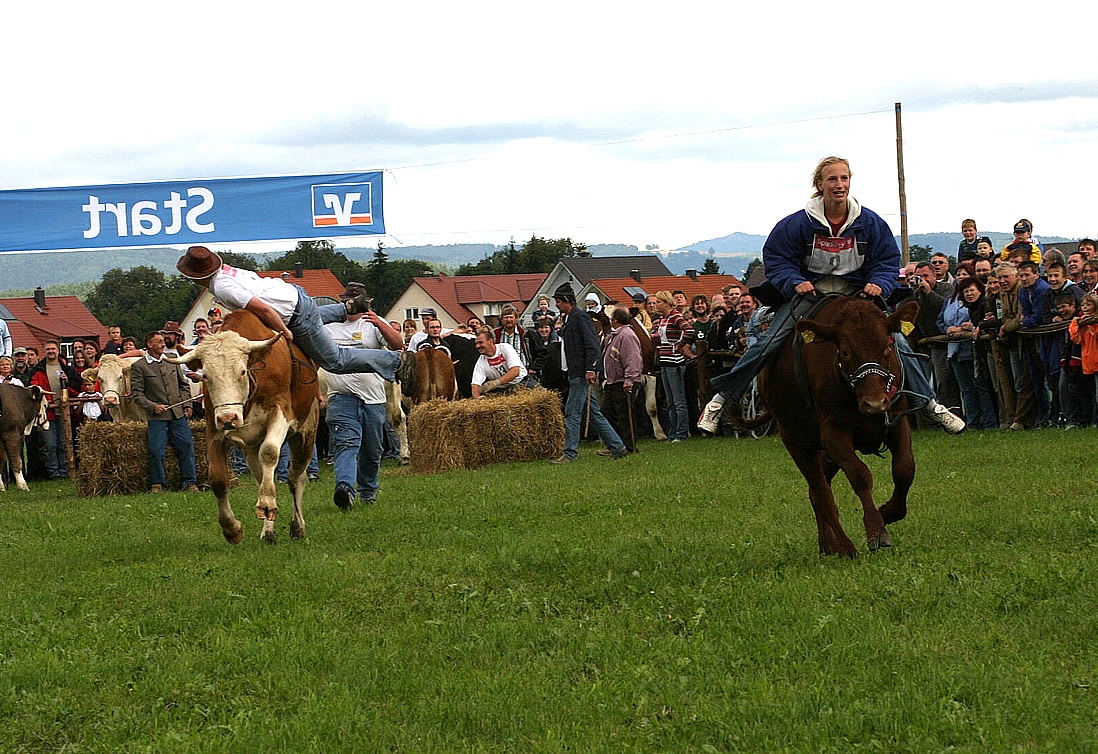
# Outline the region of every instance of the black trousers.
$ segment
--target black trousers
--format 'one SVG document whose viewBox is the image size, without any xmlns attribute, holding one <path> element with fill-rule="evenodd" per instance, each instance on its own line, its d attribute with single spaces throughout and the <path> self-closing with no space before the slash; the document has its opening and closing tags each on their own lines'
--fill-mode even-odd
<svg viewBox="0 0 1098 754">
<path fill-rule="evenodd" d="M 632 396 L 624 390 L 623 382 L 622 383 L 608 384 L 604 387 L 602 407 L 603 413 L 630 452 L 636 452 L 636 440 L 634 432 L 635 422 L 631 422 L 631 414 L 633 407 Z M 637 390 L 635 384 L 633 390 Z"/>
</svg>

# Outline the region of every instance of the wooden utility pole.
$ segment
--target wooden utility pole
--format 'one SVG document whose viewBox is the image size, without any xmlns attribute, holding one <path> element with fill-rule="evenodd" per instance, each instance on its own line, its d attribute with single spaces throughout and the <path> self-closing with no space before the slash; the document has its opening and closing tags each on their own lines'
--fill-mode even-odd
<svg viewBox="0 0 1098 754">
<path fill-rule="evenodd" d="M 901 244 L 902 260 L 905 265 L 910 261 L 908 226 L 907 204 L 903 158 L 902 126 L 901 103 L 896 102 L 895 109 L 896 147 L 901 229 Z"/>
</svg>

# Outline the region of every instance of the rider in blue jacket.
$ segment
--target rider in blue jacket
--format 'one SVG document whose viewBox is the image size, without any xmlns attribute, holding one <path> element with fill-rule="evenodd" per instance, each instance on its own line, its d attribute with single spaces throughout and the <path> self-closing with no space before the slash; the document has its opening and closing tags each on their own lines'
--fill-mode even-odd
<svg viewBox="0 0 1098 754">
<path fill-rule="evenodd" d="M 849 194 L 851 173 L 848 160 L 829 156 L 819 162 L 812 178 L 815 192 L 805 209 L 786 217 L 776 225 L 763 246 L 763 263 L 767 278 L 767 286 L 781 303 L 765 336 L 749 349 L 731 371 L 710 381 L 717 395 L 705 408 L 697 426 L 714 434 L 726 400 L 738 401 L 771 355 L 779 349 L 795 325 L 794 311 L 818 293 L 838 293 L 884 299 L 897 287 L 901 256 L 890 228 L 879 215 L 862 206 Z M 937 401 L 919 363 L 902 333 L 895 333 L 896 346 L 904 365 L 907 391 L 925 400 L 924 413 L 954 435 L 964 430 L 964 422 Z"/>
</svg>

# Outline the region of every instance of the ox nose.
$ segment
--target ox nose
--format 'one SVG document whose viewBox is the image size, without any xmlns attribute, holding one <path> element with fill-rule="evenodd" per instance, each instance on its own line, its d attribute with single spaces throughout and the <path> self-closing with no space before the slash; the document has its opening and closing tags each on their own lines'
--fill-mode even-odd
<svg viewBox="0 0 1098 754">
<path fill-rule="evenodd" d="M 887 396 L 882 395 L 874 397 L 864 397 L 859 400 L 859 411 L 864 415 L 869 415 L 885 413 L 890 407 L 891 401 Z"/>
<path fill-rule="evenodd" d="M 103 399 L 104 403 L 110 406 L 118 405 L 118 397 L 112 394 L 110 395 L 105 395 Z"/>
<path fill-rule="evenodd" d="M 239 416 L 234 412 L 228 411 L 217 414 L 216 422 L 218 429 L 236 429 L 239 421 Z"/>
</svg>

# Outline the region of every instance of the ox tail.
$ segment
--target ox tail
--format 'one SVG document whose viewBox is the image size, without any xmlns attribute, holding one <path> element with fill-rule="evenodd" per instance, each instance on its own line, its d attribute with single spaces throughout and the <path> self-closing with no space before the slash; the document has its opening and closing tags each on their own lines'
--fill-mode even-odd
<svg viewBox="0 0 1098 754">
<path fill-rule="evenodd" d="M 743 409 L 742 404 L 738 401 L 730 401 L 725 407 L 723 418 L 734 430 L 741 431 L 749 431 L 761 427 L 774 419 L 768 409 L 753 418 L 748 419 L 743 416 Z"/>
</svg>

